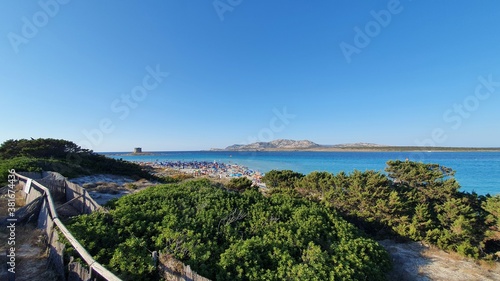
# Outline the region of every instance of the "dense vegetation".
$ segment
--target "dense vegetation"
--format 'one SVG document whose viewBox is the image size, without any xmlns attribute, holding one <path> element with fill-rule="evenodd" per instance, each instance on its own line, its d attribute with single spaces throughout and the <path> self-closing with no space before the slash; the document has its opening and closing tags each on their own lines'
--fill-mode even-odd
<svg viewBox="0 0 500 281">
<path fill-rule="evenodd" d="M 371 171 L 333 174 L 326 172 L 313 172 L 307 175 L 287 170 L 268 172 L 263 179 L 270 191 L 266 197 L 251 187 L 251 181 L 245 178 L 232 179 L 226 186 L 231 192 L 218 187 L 206 180 L 200 180 L 154 187 L 113 202 L 108 213 L 101 212 L 75 218 L 68 226 L 90 252 L 102 263 L 126 280 L 149 280 L 158 278 L 150 253 L 157 250 L 174 257 L 188 264 L 201 275 L 218 280 L 382 280 L 390 264 L 387 254 L 379 245 L 364 235 L 377 239 L 390 238 L 406 240 L 425 241 L 447 251 L 454 251 L 468 257 L 495 260 L 500 259 L 500 196 L 480 196 L 460 191 L 452 169 L 435 164 L 428 164 L 405 161 L 388 161 L 385 173 Z M 53 170 L 68 177 L 96 173 L 108 173 L 147 178 L 152 176 L 134 163 L 111 159 L 82 148 L 69 141 L 52 139 L 23 140 L 8 140 L 0 146 L 0 177 L 6 180 L 8 170 L 27 171 Z M 182 178 L 169 178 L 170 182 L 178 182 Z"/>
<path fill-rule="evenodd" d="M 247 189 L 243 192 L 230 192 L 215 186 L 206 179 L 182 183 L 158 186 L 122 198 L 111 204 L 109 213 L 96 213 L 75 218 L 68 227 L 95 257 L 125 280 L 149 280 L 158 278 L 150 256 L 152 251 L 159 250 L 188 264 L 201 275 L 214 280 L 384 280 L 384 273 L 391 267 L 387 252 L 374 241 L 362 236 L 354 226 L 343 219 L 332 209 L 322 204 L 281 192 L 276 192 L 267 198 L 253 188 Z"/>
<path fill-rule="evenodd" d="M 47 171 L 56 171 L 67 177 L 72 177 L 96 173 L 106 173 L 131 176 L 138 178 L 148 178 L 152 176 L 143 170 L 139 165 L 129 162 L 112 159 L 83 148 L 70 141 L 54 139 L 36 139 L 6 140 L 0 147 L 0 183 L 4 182 L 7 178 L 8 169 L 14 169 L 17 171 L 25 171 L 36 172 L 44 170 Z"/>
<path fill-rule="evenodd" d="M 388 161 L 386 171 L 388 175 L 372 171 L 361 172 L 355 171 L 348 175 L 342 172 L 336 175 L 325 172 L 314 172 L 307 175 L 303 175 L 288 171 L 270 171 L 263 179 L 272 190 L 282 192 L 283 189 L 300 194 L 315 201 L 320 201 L 326 206 L 333 207 L 347 219 L 369 234 L 379 238 L 389 237 L 425 241 L 448 251 L 454 251 L 468 257 L 494 259 L 496 252 L 500 251 L 500 234 L 499 230 L 500 196 L 482 196 L 459 191 L 460 186 L 454 178 L 454 170 L 435 164 L 428 164 L 405 161 Z"/>
</svg>

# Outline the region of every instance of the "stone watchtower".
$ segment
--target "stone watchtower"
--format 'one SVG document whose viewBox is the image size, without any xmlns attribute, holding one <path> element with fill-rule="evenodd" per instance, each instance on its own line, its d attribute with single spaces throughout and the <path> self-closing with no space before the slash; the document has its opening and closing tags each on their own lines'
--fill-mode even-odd
<svg viewBox="0 0 500 281">
<path fill-rule="evenodd" d="M 134 149 L 134 154 L 137 154 L 142 153 L 142 148 L 141 147 L 137 147 L 135 148 Z"/>
</svg>

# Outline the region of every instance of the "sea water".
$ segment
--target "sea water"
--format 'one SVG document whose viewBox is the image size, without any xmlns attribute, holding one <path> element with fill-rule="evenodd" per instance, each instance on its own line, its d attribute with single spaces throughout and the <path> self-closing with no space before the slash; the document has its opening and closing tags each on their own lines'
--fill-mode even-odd
<svg viewBox="0 0 500 281">
<path fill-rule="evenodd" d="M 327 171 L 333 173 L 344 172 L 349 173 L 355 170 L 363 171 L 367 170 L 384 171 L 388 160 L 408 160 L 439 164 L 451 168 L 456 171 L 455 177 L 460 184 L 462 191 L 475 192 L 482 195 L 489 194 L 493 195 L 500 193 L 500 152 L 294 152 L 248 152 L 226 151 L 192 151 L 182 152 L 177 151 L 173 152 L 154 152 L 149 154 L 135 155 L 124 153 L 103 153 L 107 156 L 130 161 L 152 162 L 159 161 L 192 161 L 223 162 L 229 164 L 238 164 L 264 173 L 271 170 L 291 170 L 307 174 L 313 171 Z"/>
</svg>

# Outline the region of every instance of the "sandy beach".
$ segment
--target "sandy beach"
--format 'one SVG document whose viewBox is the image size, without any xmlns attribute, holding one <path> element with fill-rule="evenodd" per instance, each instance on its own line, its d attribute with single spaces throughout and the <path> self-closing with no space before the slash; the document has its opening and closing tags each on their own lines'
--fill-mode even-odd
<svg viewBox="0 0 500 281">
<path fill-rule="evenodd" d="M 260 171 L 249 169 L 248 167 L 236 164 L 227 164 L 222 162 L 212 161 L 214 162 L 202 161 L 157 161 L 153 162 L 135 162 L 142 166 L 147 166 L 153 168 L 157 173 L 166 175 L 179 174 L 177 173 L 186 174 L 195 177 L 207 177 L 215 179 L 228 180 L 232 178 L 245 177 L 249 178 L 256 185 L 263 185 L 261 180 L 263 175 Z"/>
<path fill-rule="evenodd" d="M 227 164 L 218 162 L 190 161 L 171 161 L 155 162 L 135 162 L 140 165 L 151 170 L 152 173 L 161 176 L 173 176 L 183 174 L 193 178 L 206 177 L 223 182 L 228 182 L 231 178 L 246 177 L 252 181 L 254 185 L 261 187 L 265 187 L 261 180 L 263 175 L 258 171 L 252 170 L 247 167 L 235 164 Z M 98 203 L 102 205 L 114 198 L 119 198 L 123 196 L 143 189 L 152 185 L 158 184 L 144 179 L 134 180 L 129 177 L 105 174 L 99 174 L 70 179 L 70 181 L 80 185 L 87 189 L 92 198 Z"/>
</svg>

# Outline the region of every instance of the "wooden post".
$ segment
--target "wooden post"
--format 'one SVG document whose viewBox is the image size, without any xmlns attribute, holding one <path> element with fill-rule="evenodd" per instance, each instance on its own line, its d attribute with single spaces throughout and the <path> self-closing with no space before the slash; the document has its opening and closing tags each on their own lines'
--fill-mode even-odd
<svg viewBox="0 0 500 281">
<path fill-rule="evenodd" d="M 80 213 L 85 214 L 86 198 L 86 192 L 84 189 L 82 193 L 83 197 L 82 212 Z"/>
</svg>

